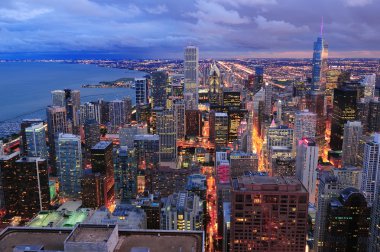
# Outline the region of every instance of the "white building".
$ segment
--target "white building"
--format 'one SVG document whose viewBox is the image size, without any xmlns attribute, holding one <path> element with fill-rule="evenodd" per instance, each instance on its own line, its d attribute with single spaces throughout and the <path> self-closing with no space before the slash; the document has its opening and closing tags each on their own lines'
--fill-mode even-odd
<svg viewBox="0 0 380 252">
<path fill-rule="evenodd" d="M 199 50 L 197 47 L 193 46 L 188 46 L 185 48 L 184 59 L 184 93 L 192 94 L 193 98 L 192 100 L 194 101 L 192 109 L 197 109 L 198 103 L 198 88 L 199 82 L 198 78 L 199 72 Z"/>
<path fill-rule="evenodd" d="M 296 143 L 301 139 L 304 138 L 315 138 L 316 132 L 316 114 L 312 112 L 309 112 L 309 110 L 303 110 L 295 113 L 294 128 L 294 139 Z"/>
<path fill-rule="evenodd" d="M 316 188 L 317 176 L 318 154 L 318 147 L 315 141 L 311 139 L 304 138 L 298 142 L 296 158 L 296 176 L 303 184 L 309 193 L 309 201 L 311 204 L 315 204 L 316 198 Z"/>
</svg>

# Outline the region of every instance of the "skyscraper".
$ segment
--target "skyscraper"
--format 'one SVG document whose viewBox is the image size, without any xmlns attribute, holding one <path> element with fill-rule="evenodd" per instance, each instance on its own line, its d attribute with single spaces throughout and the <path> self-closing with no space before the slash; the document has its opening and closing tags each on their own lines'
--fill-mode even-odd
<svg viewBox="0 0 380 252">
<path fill-rule="evenodd" d="M 156 71 L 158 72 L 154 72 L 151 74 L 152 82 L 152 91 L 151 95 L 153 104 L 152 107 L 158 107 L 165 108 L 166 106 L 167 95 L 166 94 L 166 88 L 168 84 L 168 73 L 164 71 Z"/>
<path fill-rule="evenodd" d="M 348 121 L 353 121 L 356 119 L 357 103 L 357 91 L 354 89 L 344 87 L 342 88 L 338 88 L 334 90 L 333 111 L 331 119 L 331 133 L 330 146 L 332 150 L 337 151 L 342 150 L 343 140 L 344 124 Z"/>
<path fill-rule="evenodd" d="M 365 197 L 355 188 L 350 187 L 341 191 L 339 197 L 332 198 L 327 207 L 327 211 L 326 222 L 324 228 L 324 239 L 320 241 L 322 246 L 318 247 L 318 251 L 324 252 L 325 251 L 354 251 L 363 252 L 367 251 L 370 219 L 370 207 L 368 207 Z"/>
<path fill-rule="evenodd" d="M 65 107 L 66 105 L 66 101 L 65 103 L 66 97 L 65 91 L 61 90 L 53 90 L 55 91 L 51 91 L 52 99 L 52 106 L 53 106 Z"/>
<path fill-rule="evenodd" d="M 366 198 L 369 205 L 373 205 L 372 204 L 375 198 L 376 178 L 380 176 L 380 134 L 375 134 L 374 140 L 366 143 L 364 147 L 363 167 L 362 176 L 361 190 Z"/>
<path fill-rule="evenodd" d="M 80 123 L 83 124 L 87 121 L 85 120 L 96 120 L 99 124 L 102 123 L 101 110 L 101 103 L 95 102 L 87 102 L 81 105 L 80 106 Z"/>
<path fill-rule="evenodd" d="M 80 137 L 75 135 L 70 134 L 66 134 L 60 133 L 58 136 L 55 149 L 56 153 L 57 175 L 59 179 L 60 192 L 63 197 L 72 198 L 78 198 L 81 192 L 80 179 L 82 176 L 82 162 L 81 141 Z"/>
<path fill-rule="evenodd" d="M 199 58 L 199 51 L 197 47 L 193 46 L 188 46 L 185 48 L 184 59 L 184 93 L 191 93 L 192 95 L 192 100 L 186 102 L 191 103 L 191 108 L 193 109 L 197 109 L 198 103 L 198 88 L 199 62 L 198 64 Z"/>
<path fill-rule="evenodd" d="M 124 102 L 121 100 L 115 99 L 117 100 L 110 101 L 109 104 L 109 121 L 114 129 L 114 131 L 118 131 L 116 130 L 119 126 L 120 128 L 125 122 L 126 116 Z"/>
<path fill-rule="evenodd" d="M 145 78 L 135 78 L 135 81 L 136 105 L 145 104 L 149 103 L 148 102 L 148 90 L 147 79 Z"/>
<path fill-rule="evenodd" d="M 376 190 L 375 195 L 374 202 L 372 206 L 371 219 L 370 230 L 370 234 L 368 244 L 368 252 L 376 252 L 380 251 L 380 185 L 380 171 L 378 171 L 376 182 L 377 185 L 375 189 Z"/>
<path fill-rule="evenodd" d="M 228 115 L 227 113 L 211 112 L 210 115 L 210 140 L 215 143 L 216 148 L 221 147 L 226 147 L 228 143 Z"/>
<path fill-rule="evenodd" d="M 271 83 L 265 83 L 264 88 L 265 93 L 264 110 L 264 114 L 268 120 L 270 117 L 272 113 L 272 96 L 273 88 Z"/>
<path fill-rule="evenodd" d="M 84 121 L 84 132 L 85 148 L 86 154 L 90 154 L 91 149 L 94 145 L 98 143 L 100 139 L 100 131 L 99 124 L 96 120 L 92 119 L 91 119 Z"/>
<path fill-rule="evenodd" d="M 316 42 L 314 42 L 314 47 L 312 65 L 312 91 L 324 91 L 325 89 L 326 80 L 327 62 L 328 50 L 328 46 L 326 42 L 323 37 L 323 21 L 322 19 L 321 32 L 320 37 L 318 37 Z"/>
<path fill-rule="evenodd" d="M 185 136 L 185 105 L 183 101 L 176 101 L 173 105 L 174 110 L 174 114 L 176 133 L 176 139 L 183 139 Z"/>
<path fill-rule="evenodd" d="M 296 176 L 302 183 L 305 187 L 309 193 L 309 201 L 311 204 L 315 204 L 316 198 L 317 169 L 318 161 L 318 147 L 313 139 L 304 138 L 301 140 L 299 140 L 297 148 L 296 165 Z"/>
<path fill-rule="evenodd" d="M 211 65 L 210 70 L 208 83 L 209 85 L 209 101 L 210 105 L 213 105 L 218 106 L 222 105 L 222 98 L 223 92 L 220 74 L 220 72 L 215 62 L 214 61 Z"/>
<path fill-rule="evenodd" d="M 31 126 L 36 124 L 43 123 L 43 120 L 41 119 L 23 119 L 20 125 L 21 130 L 20 134 L 21 138 L 21 153 L 25 155 L 27 155 L 27 149 L 26 136 L 25 129 Z"/>
<path fill-rule="evenodd" d="M 176 136 L 175 122 L 174 115 L 173 111 L 169 110 L 165 110 L 157 114 L 157 132 L 159 136 L 159 162 L 175 162 L 177 157 Z"/>
<path fill-rule="evenodd" d="M 45 127 L 42 122 L 38 124 L 34 125 L 33 125 L 25 129 L 26 143 L 26 149 L 29 157 L 40 157 L 44 159 L 47 159 L 48 155 L 48 151 L 46 143 L 46 138 Z"/>
<path fill-rule="evenodd" d="M 24 157 L 19 160 L 10 164 L 10 165 L 1 166 L 4 192 L 4 198 L 8 214 L 12 216 L 20 216 L 23 220 L 27 220 L 31 218 L 40 211 L 48 209 L 50 200 L 47 160 L 36 157 Z"/>
<path fill-rule="evenodd" d="M 55 157 L 56 152 L 55 149 L 56 145 L 56 141 L 55 141 L 59 133 L 68 133 L 68 130 L 66 108 L 64 107 L 53 106 L 49 106 L 48 108 L 47 106 L 47 127 L 49 147 L 49 164 L 51 164 L 53 169 L 52 168 L 52 173 L 56 175 L 56 155 Z"/>
<path fill-rule="evenodd" d="M 348 121 L 344 126 L 343 140 L 342 151 L 343 167 L 350 166 L 361 166 L 361 164 L 359 164 L 358 156 L 360 140 L 362 136 L 362 127 L 361 122 L 357 121 Z"/>
<path fill-rule="evenodd" d="M 286 177 L 250 176 L 244 176 L 233 180 L 233 186 L 231 198 L 231 251 L 237 252 L 242 251 L 284 251 L 305 252 L 307 225 L 308 194 L 303 185 L 296 178 Z"/>
<path fill-rule="evenodd" d="M 104 193 L 104 203 L 106 207 L 108 207 L 115 202 L 114 176 L 113 152 L 113 146 L 112 142 L 101 141 L 91 148 L 91 157 L 92 173 L 95 174 L 99 173 L 101 175 L 105 176 Z"/>
<path fill-rule="evenodd" d="M 197 110 L 186 110 L 185 113 L 185 122 L 186 136 L 190 137 L 194 137 L 201 136 L 202 130 L 202 122 L 201 111 Z"/>
<path fill-rule="evenodd" d="M 301 139 L 304 138 L 313 138 L 314 140 L 316 133 L 316 114 L 308 111 L 309 110 L 302 110 L 304 111 L 299 111 L 295 113 L 294 126 L 294 141 L 297 142 Z"/>
</svg>

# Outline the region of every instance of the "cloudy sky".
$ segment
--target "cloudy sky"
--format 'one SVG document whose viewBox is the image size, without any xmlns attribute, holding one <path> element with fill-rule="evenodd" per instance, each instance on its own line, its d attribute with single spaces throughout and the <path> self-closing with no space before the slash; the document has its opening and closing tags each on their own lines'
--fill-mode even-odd
<svg viewBox="0 0 380 252">
<path fill-rule="evenodd" d="M 158 58 L 181 58 L 184 46 L 191 44 L 199 46 L 201 58 L 242 57 L 311 57 L 312 44 L 320 32 L 321 17 L 324 17 L 324 35 L 329 44 L 330 57 L 380 57 L 380 0 L 194 0 L 35 0 L 0 0 L 0 58 L 20 56 L 35 57 L 56 55 L 64 57 L 85 57 Z"/>
</svg>

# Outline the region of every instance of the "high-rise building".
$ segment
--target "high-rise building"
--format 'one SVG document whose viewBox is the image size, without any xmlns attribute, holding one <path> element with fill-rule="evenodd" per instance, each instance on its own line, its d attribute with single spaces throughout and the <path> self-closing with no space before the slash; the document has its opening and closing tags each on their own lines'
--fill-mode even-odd
<svg viewBox="0 0 380 252">
<path fill-rule="evenodd" d="M 187 106 L 185 107 L 190 107 L 190 109 L 197 109 L 198 105 L 198 95 L 199 61 L 199 51 L 197 47 L 193 46 L 188 46 L 185 48 L 184 59 L 184 93 L 192 94 L 192 98 L 189 102 L 189 100 L 185 100 L 186 102 L 191 104 L 191 106 Z"/>
<path fill-rule="evenodd" d="M 264 115 L 265 115 L 267 119 L 269 119 L 272 113 L 272 98 L 273 88 L 271 83 L 265 83 L 264 88 L 265 95 L 264 106 Z"/>
<path fill-rule="evenodd" d="M 136 198 L 137 194 L 137 178 L 138 172 L 136 160 L 133 149 L 129 150 L 124 146 L 117 149 L 116 156 L 116 160 L 114 163 L 115 169 L 114 174 L 115 172 L 115 187 L 116 197 L 121 199 L 121 202 L 127 202 L 129 203 L 132 198 Z"/>
<path fill-rule="evenodd" d="M 99 123 L 94 119 L 89 119 L 84 122 L 84 134 L 85 146 L 85 150 L 87 154 L 90 154 L 91 149 L 94 145 L 98 143 L 100 139 L 100 130 Z"/>
<path fill-rule="evenodd" d="M 332 150 L 337 151 L 342 150 L 343 140 L 344 124 L 348 121 L 353 121 L 356 119 L 357 103 L 357 90 L 344 87 L 342 88 L 338 88 L 334 90 L 333 111 L 331 119 L 331 133 L 330 146 Z"/>
<path fill-rule="evenodd" d="M 236 109 L 240 109 L 241 107 L 241 93 L 238 91 L 224 91 L 223 94 L 223 106 L 227 107 L 231 110 L 232 108 Z"/>
<path fill-rule="evenodd" d="M 80 137 L 75 135 L 69 134 L 60 133 L 57 139 L 55 148 L 57 161 L 56 160 L 57 168 L 57 175 L 59 179 L 60 192 L 63 197 L 72 198 L 79 198 L 81 192 L 80 181 L 83 172 L 82 169 L 82 160 L 81 141 Z"/>
<path fill-rule="evenodd" d="M 16 182 L 10 179 L 18 174 L 13 174 L 13 168 L 14 170 L 16 160 L 18 160 L 20 156 L 20 152 L 19 151 L 6 155 L 3 153 L 0 157 L 0 207 L 1 209 L 5 208 L 4 193 L 4 182 L 8 182 L 9 183 Z M 4 172 L 7 168 L 11 173 L 9 173 L 9 176 L 12 176 L 6 181 L 5 181 Z"/>
<path fill-rule="evenodd" d="M 55 175 L 57 170 L 56 167 L 56 155 L 55 157 L 56 152 L 55 149 L 56 145 L 56 141 L 55 141 L 59 133 L 67 133 L 69 132 L 68 128 L 67 119 L 66 108 L 64 107 L 51 106 L 47 107 L 47 128 L 49 147 L 49 163 L 52 167 L 52 174 Z"/>
<path fill-rule="evenodd" d="M 154 167 L 158 164 L 159 160 L 159 152 L 160 146 L 159 139 L 160 139 L 158 135 L 150 135 L 144 134 L 146 135 L 136 135 L 134 138 L 134 144 L 136 159 L 137 164 L 139 169 L 153 168 Z"/>
<path fill-rule="evenodd" d="M 238 178 L 233 181 L 233 188 L 231 194 L 231 251 L 288 251 L 301 252 L 305 251 L 307 227 L 308 205 L 308 193 L 300 181 L 294 178 L 288 177 L 248 176 L 244 176 Z"/>
<path fill-rule="evenodd" d="M 157 132 L 159 136 L 159 159 L 160 163 L 163 162 L 175 162 L 177 157 L 176 132 L 174 115 L 173 111 L 169 110 L 165 110 L 158 114 L 157 115 Z"/>
<path fill-rule="evenodd" d="M 91 148 L 91 157 L 92 173 L 95 174 L 99 173 L 100 175 L 105 176 L 104 183 L 104 205 L 107 207 L 111 206 L 115 200 L 114 174 L 113 153 L 113 146 L 112 142 L 101 141 Z"/>
<path fill-rule="evenodd" d="M 183 101 L 176 101 L 173 105 L 174 110 L 174 114 L 176 133 L 176 139 L 184 139 L 185 137 L 185 105 Z"/>
<path fill-rule="evenodd" d="M 96 174 L 88 174 L 84 176 L 81 180 L 82 195 L 81 200 L 82 198 L 82 205 L 83 207 L 96 209 L 102 206 L 105 206 L 107 202 L 106 203 L 107 197 L 107 187 L 106 189 L 107 183 L 106 184 L 107 179 L 106 176 L 99 173 L 94 173 Z"/>
<path fill-rule="evenodd" d="M 65 107 L 66 105 L 66 95 L 64 90 L 53 90 L 55 91 L 51 91 L 52 99 L 52 106 Z"/>
<path fill-rule="evenodd" d="M 168 85 L 168 73 L 164 71 L 158 71 L 152 73 L 152 92 L 151 96 L 153 101 L 153 106 L 151 107 L 160 107 L 165 108 L 166 106 L 167 95 L 166 94 L 166 88 Z"/>
<path fill-rule="evenodd" d="M 211 65 L 209 75 L 208 86 L 209 84 L 209 101 L 210 105 L 221 106 L 222 102 L 223 88 L 221 80 L 220 72 L 215 62 L 214 61 Z"/>
<path fill-rule="evenodd" d="M 374 97 L 369 103 L 368 116 L 368 133 L 380 132 L 380 102 L 378 97 Z"/>
<path fill-rule="evenodd" d="M 377 151 L 375 147 L 376 146 L 371 146 L 373 151 L 378 153 L 377 158 L 377 171 L 376 181 L 375 196 L 374 201 L 372 205 L 371 220 L 370 230 L 370 234 L 368 242 L 368 252 L 376 252 L 380 251 L 380 185 L 380 169 L 379 171 L 380 166 L 379 161 L 380 163 L 379 155 L 380 157 L 379 150 L 379 142 L 378 140 L 377 143 Z M 374 155 L 372 154 L 372 158 L 374 158 L 373 163 L 372 165 L 375 166 L 376 158 L 376 154 Z M 366 165 L 367 167 L 371 166 L 368 163 L 370 157 L 367 157 L 366 160 L 367 164 Z M 370 151 L 369 147 L 368 145 L 367 149 L 367 155 L 371 155 L 368 151 Z M 380 137 L 379 134 L 377 134 L 377 141 Z"/>
<path fill-rule="evenodd" d="M 323 24 L 322 22 L 320 38 L 318 37 L 316 42 L 314 42 L 314 47 L 312 65 L 312 90 L 315 91 L 323 91 L 325 90 L 326 80 L 326 72 L 328 67 L 327 64 L 328 50 L 328 46 L 326 42 L 323 37 Z"/>
<path fill-rule="evenodd" d="M 376 178 L 380 176 L 380 134 L 375 134 L 374 140 L 366 143 L 364 147 L 363 167 L 362 176 L 361 190 L 366 198 L 369 205 L 373 205 L 372 204 L 375 198 Z"/>
<path fill-rule="evenodd" d="M 360 121 L 348 121 L 348 122 L 344 124 L 343 142 L 342 149 L 342 157 L 343 165 L 344 167 L 349 166 L 362 166 L 359 162 L 357 153 L 359 152 L 359 148 L 360 140 L 362 136 L 362 126 Z"/>
<path fill-rule="evenodd" d="M 80 91 L 78 90 L 65 89 L 65 103 L 67 114 L 67 120 L 70 125 L 71 125 L 72 131 L 73 133 L 78 134 L 79 134 L 79 125 L 80 97 Z"/>
<path fill-rule="evenodd" d="M 260 65 L 256 65 L 258 66 L 255 66 L 254 85 L 253 90 L 253 94 L 255 94 L 263 87 L 264 83 L 264 67 Z"/>
<path fill-rule="evenodd" d="M 243 176 L 245 173 L 256 172 L 258 171 L 258 156 L 254 153 L 245 153 L 241 151 L 233 151 L 230 155 L 230 168 L 231 178 L 235 178 L 239 176 Z"/>
<path fill-rule="evenodd" d="M 238 109 L 240 110 L 229 109 L 228 114 L 228 142 L 230 143 L 234 143 L 238 138 L 238 130 L 244 118 L 248 113 L 248 111 L 246 110 Z"/>
<path fill-rule="evenodd" d="M 272 147 L 278 146 L 292 148 L 293 146 L 293 129 L 289 128 L 286 126 L 277 126 L 272 124 L 268 129 L 266 139 L 267 143 L 267 147 L 268 153 Z"/>
<path fill-rule="evenodd" d="M 301 139 L 304 138 L 315 138 L 316 134 L 316 114 L 308 111 L 309 110 L 302 110 L 304 111 L 299 111 L 295 113 L 294 126 L 294 141 L 297 142 Z"/>
<path fill-rule="evenodd" d="M 367 251 L 370 220 L 370 207 L 368 207 L 365 197 L 355 188 L 350 187 L 343 190 L 338 197 L 333 197 L 327 207 L 325 226 L 323 230 L 324 234 L 324 239 L 319 241 L 321 245 L 318 247 L 318 251 L 363 251 Z"/>
<path fill-rule="evenodd" d="M 311 204 L 315 204 L 316 200 L 317 173 L 318 159 L 318 147 L 315 141 L 311 139 L 305 138 L 298 142 L 297 150 L 296 163 L 296 176 L 302 183 L 305 187 L 309 193 L 309 201 Z"/>
<path fill-rule="evenodd" d="M 27 155 L 27 145 L 25 129 L 31 126 L 36 124 L 43 123 L 43 120 L 41 119 L 23 119 L 20 125 L 21 130 L 20 134 L 21 138 L 21 153 L 25 155 Z"/>
<path fill-rule="evenodd" d="M 203 205 L 199 197 L 194 193 L 186 191 L 182 191 L 184 192 L 175 193 L 169 196 L 166 200 L 161 210 L 161 229 L 168 230 L 202 230 L 203 209 Z"/>
<path fill-rule="evenodd" d="M 320 154 L 322 154 L 323 147 L 326 143 L 325 139 L 326 129 L 326 100 L 325 93 L 322 91 L 312 91 L 307 94 L 306 98 L 307 102 L 306 106 L 310 112 L 315 113 L 316 115 L 316 132 L 315 139 L 317 143 L 321 148 L 320 149 Z"/>
<path fill-rule="evenodd" d="M 50 201 L 48 171 L 47 160 L 36 157 L 24 157 L 14 162 L 8 163 L 8 165 L 4 165 L 2 161 L 0 162 L 2 173 L 2 177 L 4 194 L 5 206 L 9 215 L 13 216 L 19 216 L 24 220 L 30 219 L 40 211 L 48 209 Z"/>
<path fill-rule="evenodd" d="M 295 176 L 296 174 L 296 162 L 295 158 L 289 157 L 279 157 L 275 158 L 272 158 L 272 162 L 271 167 L 272 176 Z"/>
<path fill-rule="evenodd" d="M 228 142 L 228 114 L 226 113 L 222 113 L 211 111 L 213 112 L 210 112 L 210 141 L 215 143 L 216 148 L 225 147 L 227 146 Z"/>
<path fill-rule="evenodd" d="M 126 120 L 126 115 L 124 103 L 122 100 L 115 99 L 117 100 L 114 100 L 109 102 L 109 121 L 114 129 L 116 129 L 124 124 Z"/>
<path fill-rule="evenodd" d="M 38 124 L 34 125 L 33 125 L 25 129 L 26 143 L 26 150 L 28 154 L 28 156 L 33 157 L 39 157 L 45 159 L 47 159 L 48 155 L 48 151 L 46 143 L 46 138 L 45 127 L 42 122 Z"/>
<path fill-rule="evenodd" d="M 363 93 L 363 98 L 367 101 L 369 101 L 373 99 L 375 95 L 376 76 L 376 74 L 372 73 L 374 74 L 365 75 L 361 81 L 361 86 L 364 88 Z"/>
<path fill-rule="evenodd" d="M 135 78 L 135 89 L 136 105 L 145 104 L 149 103 L 148 102 L 148 90 L 147 79 L 145 78 Z"/>
<path fill-rule="evenodd" d="M 202 122 L 201 111 L 197 110 L 186 110 L 185 113 L 185 122 L 186 136 L 191 137 L 196 137 L 201 136 L 202 132 Z"/>
<path fill-rule="evenodd" d="M 97 102 L 87 102 L 83 104 L 81 104 L 79 109 L 80 111 L 80 123 L 83 124 L 87 121 L 85 120 L 95 120 L 99 123 L 98 124 L 102 123 L 101 112 L 101 104 Z"/>
</svg>

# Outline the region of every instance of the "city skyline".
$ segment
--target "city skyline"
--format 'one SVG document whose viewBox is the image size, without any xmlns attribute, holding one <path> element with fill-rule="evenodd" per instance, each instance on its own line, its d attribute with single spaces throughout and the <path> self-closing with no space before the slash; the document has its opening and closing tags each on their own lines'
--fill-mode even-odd
<svg viewBox="0 0 380 252">
<path fill-rule="evenodd" d="M 100 1 L 82 0 L 73 2 L 39 1 L 31 3 L 24 0 L 5 1 L 0 4 L 0 46 L 1 50 L 0 59 L 29 58 L 35 59 L 48 58 L 109 58 L 116 59 L 127 58 L 132 59 L 155 58 L 182 58 L 181 50 L 188 45 L 200 47 L 200 58 L 309 58 L 313 48 L 310 42 L 318 36 L 321 17 L 324 17 L 324 32 L 326 40 L 330 46 L 330 57 L 380 57 L 379 38 L 376 32 L 378 19 L 376 10 L 380 8 L 380 2 L 371 0 L 302 1 L 298 0 L 281 1 L 275 0 L 232 1 L 220 0 L 207 1 L 203 0 L 190 1 L 180 4 L 172 0 L 150 1 L 129 1 L 125 4 L 118 1 L 109 1 L 105 4 Z"/>
</svg>

